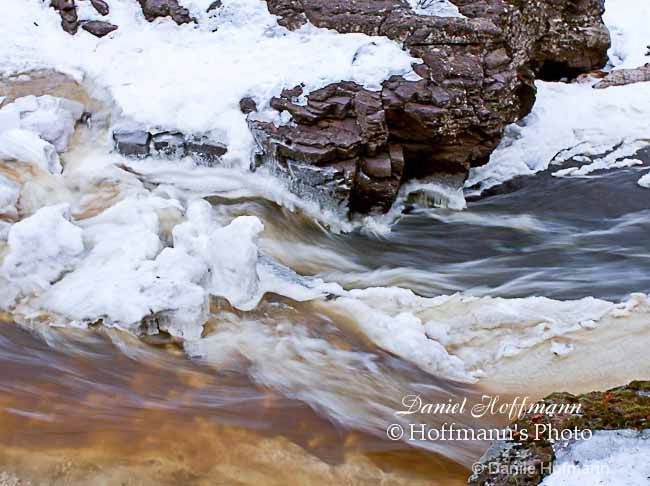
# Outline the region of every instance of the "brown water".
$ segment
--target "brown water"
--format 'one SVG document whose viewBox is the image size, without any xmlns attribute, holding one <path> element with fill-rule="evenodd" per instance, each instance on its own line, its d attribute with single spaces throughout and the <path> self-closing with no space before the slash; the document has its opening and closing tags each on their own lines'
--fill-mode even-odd
<svg viewBox="0 0 650 486">
<path fill-rule="evenodd" d="M 246 375 L 235 370 L 216 371 L 188 360 L 176 352 L 173 345 L 143 345 L 130 336 L 100 328 L 87 331 L 49 331 L 46 339 L 5 321 L 0 327 L 0 390 L 0 470 L 37 484 L 261 484 L 346 484 L 374 484 L 381 479 L 387 484 L 462 484 L 469 472 L 463 467 L 438 455 L 333 424 L 299 401 L 290 399 L 251 382 Z M 137 350 L 138 360 L 124 353 L 124 349 Z"/>
</svg>

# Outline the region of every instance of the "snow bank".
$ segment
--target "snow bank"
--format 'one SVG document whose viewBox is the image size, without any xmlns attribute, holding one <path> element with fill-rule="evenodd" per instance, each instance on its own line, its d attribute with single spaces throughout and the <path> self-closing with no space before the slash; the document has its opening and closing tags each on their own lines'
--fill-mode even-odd
<svg viewBox="0 0 650 486">
<path fill-rule="evenodd" d="M 557 453 L 557 458 L 553 466 L 553 473 L 542 482 L 542 486 L 576 486 L 600 484 L 610 486 L 627 486 L 648 484 L 650 476 L 650 433 L 631 430 L 622 430 L 618 431 L 595 431 L 591 440 L 574 442 L 566 449 L 560 449 Z"/>
<path fill-rule="evenodd" d="M 640 149 L 648 145 L 647 121 L 650 116 L 650 82 L 598 90 L 592 89 L 592 82 L 570 84 L 538 82 L 538 97 L 532 113 L 518 123 L 508 127 L 504 138 L 487 165 L 472 170 L 466 185 L 470 192 L 479 192 L 521 175 L 531 175 L 547 169 L 554 163 L 561 164 L 573 158 L 587 163 L 581 167 L 561 170 L 554 174 L 559 176 L 584 175 L 597 170 L 625 167 L 620 161 L 633 155 Z M 605 20 L 613 35 L 613 45 L 609 52 L 611 64 L 617 69 L 638 67 L 650 61 L 646 54 L 650 39 L 650 6 L 633 0 L 607 0 Z"/>
<path fill-rule="evenodd" d="M 382 37 L 371 37 L 361 34 L 343 34 L 307 25 L 293 33 L 280 26 L 261 0 L 225 0 L 215 14 L 199 20 L 199 25 L 190 24 L 178 26 L 169 19 L 159 19 L 152 23 L 146 21 L 137 2 L 132 0 L 113 0 L 106 20 L 119 26 L 118 30 L 100 40 L 81 29 L 73 38 L 61 30 L 59 17 L 40 0 L 4 0 L 0 27 L 0 57 L 3 61 L 2 70 L 14 72 L 46 67 L 86 77 L 94 83 L 106 88 L 121 112 L 121 119 L 153 129 L 172 129 L 190 133 L 206 133 L 230 146 L 226 162 L 238 162 L 248 168 L 253 140 L 239 106 L 240 98 L 253 96 L 261 109 L 266 108 L 271 97 L 280 94 L 281 89 L 304 83 L 307 92 L 344 79 L 355 81 L 371 89 L 378 89 L 382 81 L 393 74 L 412 74 L 411 63 L 416 61 L 403 51 L 398 44 Z M 204 2 L 190 2 L 192 10 L 199 13 Z M 87 5 L 80 12 L 92 18 Z M 355 59 L 355 53 L 363 48 L 365 55 Z"/>
</svg>

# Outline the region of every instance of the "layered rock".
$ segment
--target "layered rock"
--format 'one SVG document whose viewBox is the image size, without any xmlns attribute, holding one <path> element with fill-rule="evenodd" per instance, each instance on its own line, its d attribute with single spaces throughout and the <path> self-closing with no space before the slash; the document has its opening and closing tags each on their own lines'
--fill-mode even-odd
<svg viewBox="0 0 650 486">
<path fill-rule="evenodd" d="M 370 35 L 382 35 L 399 42 L 414 56 L 424 61 L 413 68 L 422 79 L 416 82 L 397 75 L 384 82 L 380 91 L 374 92 L 348 82 L 338 83 L 306 95 L 306 103 L 290 89 L 271 102 L 272 108 L 292 114 L 293 124 L 277 127 L 268 123 L 251 123 L 266 154 L 266 162 L 286 173 L 326 170 L 329 185 L 335 187 L 340 201 L 353 212 L 387 211 L 394 201 L 401 183 L 407 180 L 445 174 L 466 174 L 470 167 L 484 164 L 500 141 L 505 126 L 530 112 L 535 99 L 534 76 L 551 80 L 570 77 L 605 65 L 610 36 L 601 19 L 605 0 L 582 0 L 577 2 L 497 0 L 454 1 L 465 18 L 445 18 L 417 14 L 402 0 L 367 0 L 352 2 L 345 0 L 267 0 L 270 12 L 279 16 L 279 23 L 292 30 L 309 23 L 343 33 L 360 32 Z"/>
</svg>

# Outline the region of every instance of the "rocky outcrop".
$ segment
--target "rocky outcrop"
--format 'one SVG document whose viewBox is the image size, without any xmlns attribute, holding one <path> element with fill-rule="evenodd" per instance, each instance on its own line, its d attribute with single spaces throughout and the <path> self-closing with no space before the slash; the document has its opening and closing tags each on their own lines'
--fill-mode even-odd
<svg viewBox="0 0 650 486">
<path fill-rule="evenodd" d="M 402 182 L 410 179 L 467 172 L 470 167 L 484 164 L 500 141 L 505 126 L 530 112 L 535 99 L 534 78 L 555 79 L 569 77 L 601 67 L 606 61 L 609 35 L 602 21 L 604 0 L 582 0 L 578 2 L 497 0 L 454 1 L 465 18 L 448 18 L 418 15 L 402 0 L 267 0 L 270 12 L 279 16 L 279 23 L 291 29 L 309 23 L 344 33 L 361 32 L 371 35 L 383 35 L 401 43 L 412 55 L 424 61 L 413 68 L 422 79 L 416 82 L 396 75 L 385 81 L 380 92 L 373 92 L 348 82 L 337 83 L 307 95 L 307 104 L 300 103 L 291 90 L 272 101 L 272 108 L 291 113 L 294 124 L 279 127 L 266 123 L 253 122 L 252 126 L 266 155 L 264 162 L 283 173 L 327 171 L 329 184 L 323 192 L 329 193 L 334 186 L 340 202 L 353 212 L 388 211 Z"/>
<path fill-rule="evenodd" d="M 615 86 L 619 86 L 650 81 L 650 62 L 641 67 L 633 69 L 622 69 L 613 71 L 606 75 L 603 79 L 593 86 L 596 89 L 603 89 Z"/>
<path fill-rule="evenodd" d="M 474 468 L 474 473 L 468 480 L 469 486 L 508 486 L 514 484 L 524 486 L 539 485 L 552 470 L 557 451 L 571 446 L 571 442 L 581 431 L 624 430 L 646 430 L 650 428 L 650 381 L 635 381 L 628 385 L 603 392 L 593 392 L 577 396 L 566 393 L 556 393 L 539 402 L 533 412 L 528 413 L 508 427 L 515 432 L 513 440 L 494 442 Z M 561 431 L 571 431 L 573 439 L 556 441 L 555 437 L 561 437 Z"/>
</svg>

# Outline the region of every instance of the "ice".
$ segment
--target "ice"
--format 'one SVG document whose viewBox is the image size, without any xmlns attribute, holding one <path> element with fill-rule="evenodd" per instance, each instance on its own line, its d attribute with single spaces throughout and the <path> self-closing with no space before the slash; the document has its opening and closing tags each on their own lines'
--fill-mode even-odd
<svg viewBox="0 0 650 486">
<path fill-rule="evenodd" d="M 81 30 L 73 37 L 62 31 L 58 15 L 39 0 L 4 0 L 0 27 L 0 58 L 4 59 L 2 68 L 6 73 L 46 67 L 72 74 L 106 89 L 117 106 L 116 119 L 128 120 L 145 128 L 166 129 L 198 134 L 205 133 L 229 146 L 224 163 L 248 167 L 253 143 L 244 115 L 240 112 L 239 101 L 246 96 L 254 96 L 261 110 L 267 109 L 270 98 L 279 95 L 282 89 L 304 83 L 307 92 L 341 80 L 355 81 L 371 89 L 378 89 L 383 80 L 394 74 L 413 74 L 411 64 L 415 61 L 398 44 L 383 37 L 372 37 L 361 34 L 341 34 L 309 25 L 292 32 L 280 27 L 263 2 L 258 0 L 225 0 L 212 21 L 179 26 L 167 18 L 150 23 L 146 21 L 137 2 L 130 0 L 112 0 L 110 13 L 106 19 L 120 28 L 109 36 L 99 39 Z M 200 2 L 191 2 L 191 9 L 198 12 L 204 5 Z M 365 49 L 365 55 L 353 62 L 356 51 Z"/>
<path fill-rule="evenodd" d="M 6 279 L 14 289 L 24 295 L 42 291 L 50 287 L 51 283 L 58 279 L 66 272 L 71 270 L 80 259 L 84 251 L 84 245 L 82 237 L 82 230 L 71 222 L 70 209 L 68 205 L 63 204 L 40 209 L 33 215 L 13 225 L 8 234 L 8 252 L 0 268 L 0 276 Z M 10 304 L 5 301 L 3 305 Z"/>
<path fill-rule="evenodd" d="M 62 169 L 57 153 L 65 152 L 75 129 L 75 125 L 83 113 L 83 105 L 77 102 L 45 95 L 40 97 L 28 96 L 17 99 L 12 103 L 6 105 L 0 109 L 0 159 L 15 159 L 23 162 L 34 163 L 46 171 L 53 173 L 60 173 Z"/>
<path fill-rule="evenodd" d="M 54 146 L 48 142 L 41 139 L 38 135 L 33 132 L 21 129 L 11 129 L 0 133 L 0 159 L 13 159 L 37 165 L 44 171 L 54 173 L 61 173 L 62 169 L 58 155 Z"/>
<path fill-rule="evenodd" d="M 617 430 L 615 431 L 594 431 L 591 439 L 584 441 L 578 441 L 571 443 L 567 449 L 560 449 L 553 465 L 553 473 L 545 478 L 541 485 L 546 486 L 573 486 L 592 485 L 623 486 L 642 485 L 647 484 L 650 477 L 650 433 L 631 430 Z"/>
<path fill-rule="evenodd" d="M 641 177 L 638 181 L 638 185 L 644 188 L 650 188 L 650 173 Z"/>
</svg>

